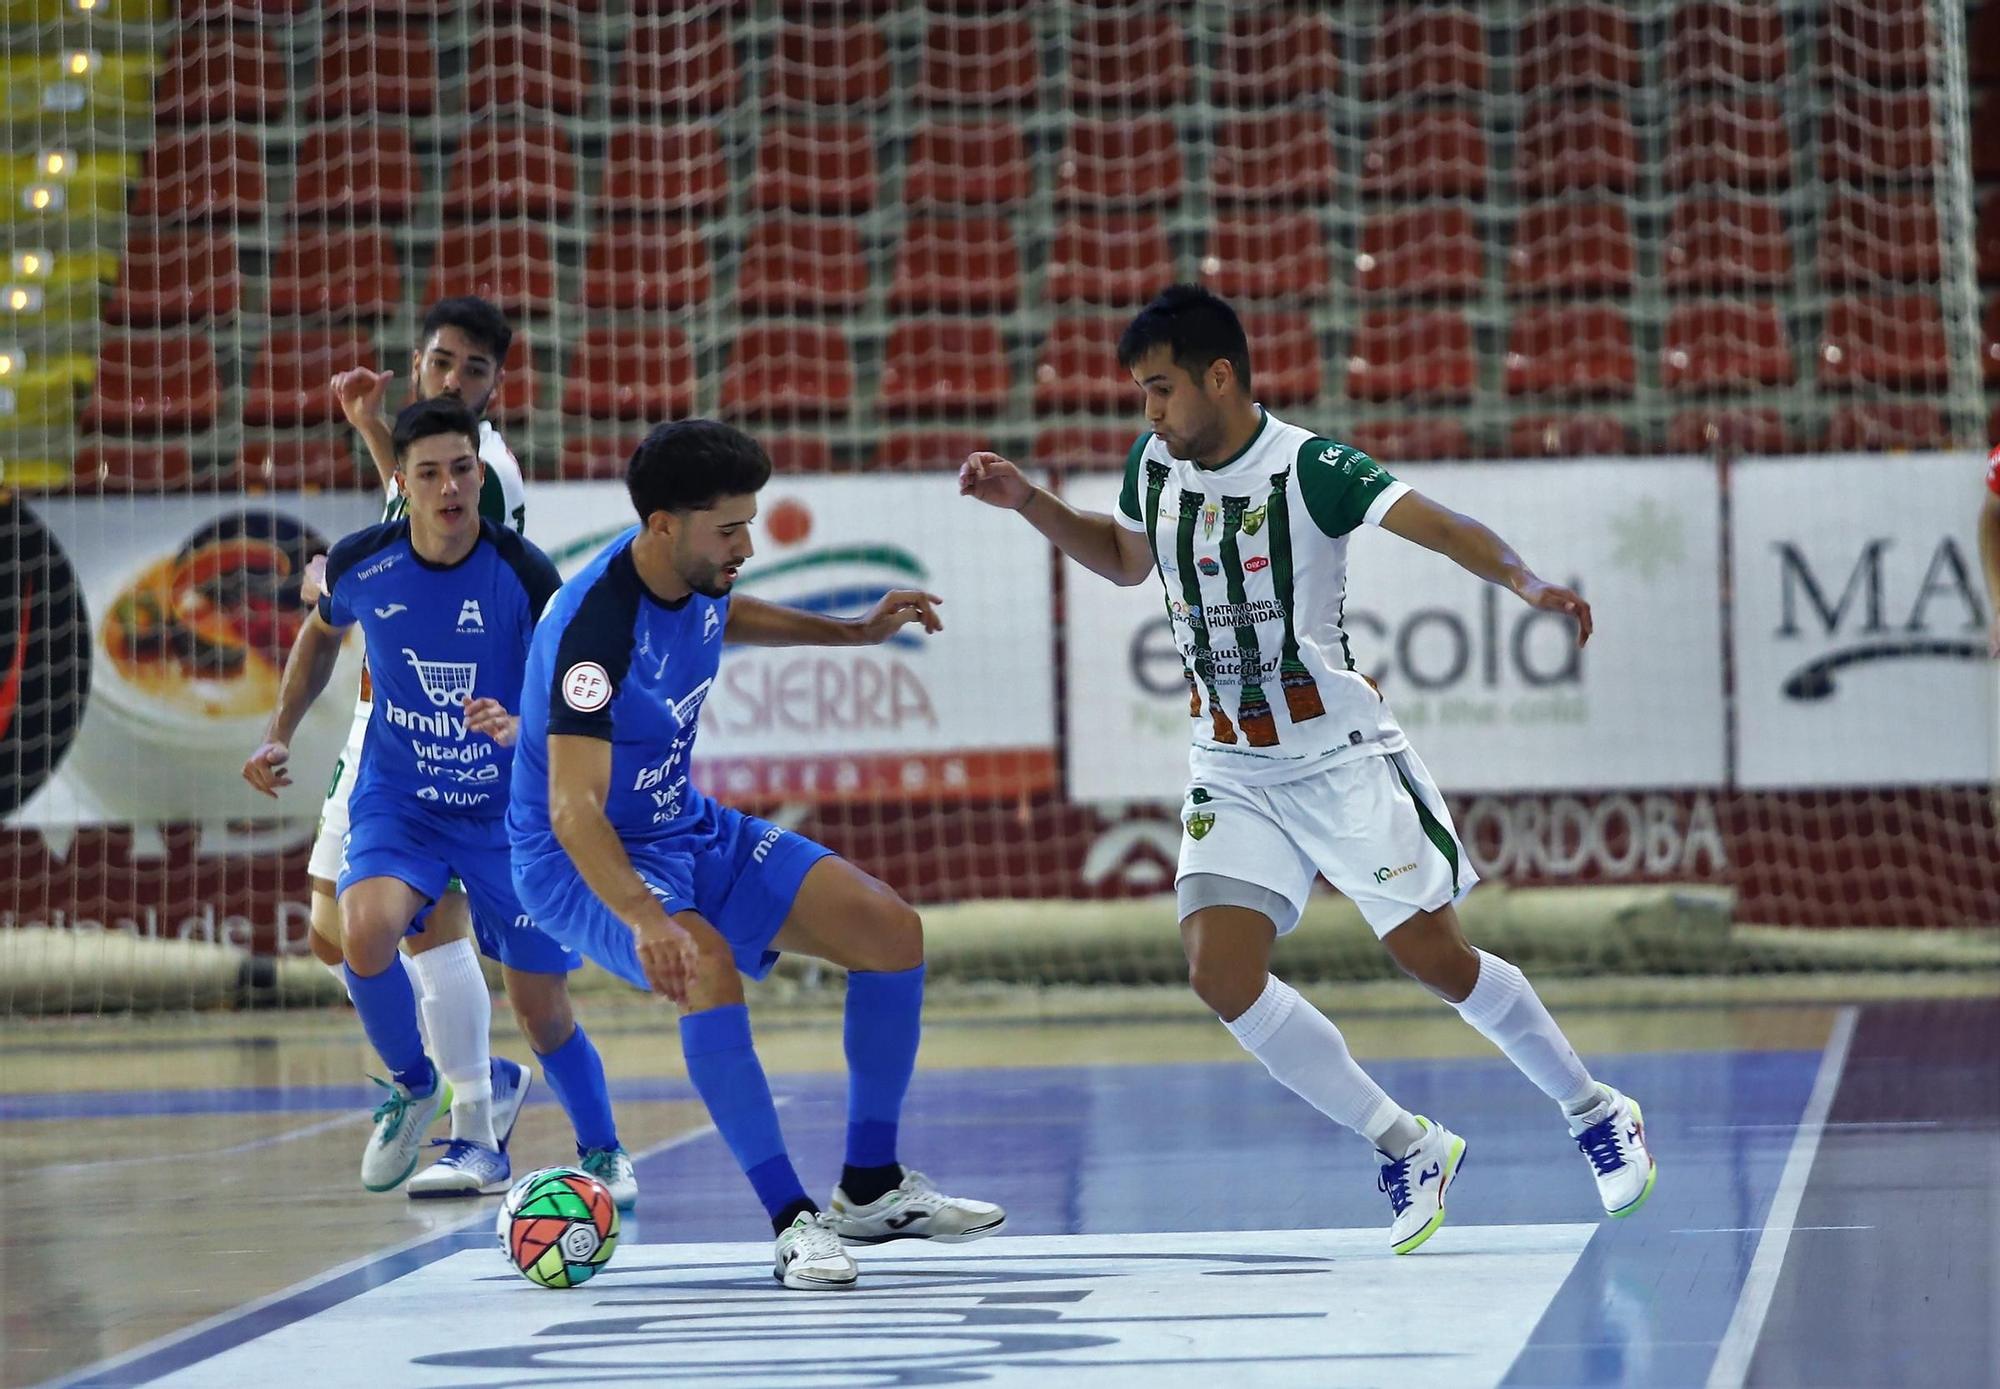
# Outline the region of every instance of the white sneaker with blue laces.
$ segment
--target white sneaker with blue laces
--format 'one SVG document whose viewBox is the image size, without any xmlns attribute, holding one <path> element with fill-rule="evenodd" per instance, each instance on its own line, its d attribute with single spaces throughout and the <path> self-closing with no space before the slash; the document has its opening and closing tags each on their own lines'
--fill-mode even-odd
<svg viewBox="0 0 2000 1389">
<path fill-rule="evenodd" d="M 1399 1255 L 1415 1251 L 1441 1227 L 1445 1219 L 1445 1194 L 1462 1164 L 1467 1145 L 1461 1137 L 1423 1117 L 1413 1116 L 1424 1132 L 1402 1157 L 1382 1164 L 1377 1188 L 1388 1196 L 1393 1214 L 1391 1241 L 1394 1252 Z"/>
<path fill-rule="evenodd" d="M 369 1077 L 389 1093 L 373 1112 L 374 1129 L 365 1148 L 361 1166 L 361 1182 L 368 1191 L 385 1192 L 402 1184 L 414 1170 L 429 1126 L 450 1111 L 453 1089 L 439 1072 L 432 1090 L 428 1095 L 417 1096 L 403 1084 Z"/>
<path fill-rule="evenodd" d="M 511 1162 L 505 1153 L 462 1139 L 432 1140 L 432 1146 L 442 1146 L 446 1151 L 436 1162 L 408 1180 L 407 1194 L 410 1199 L 466 1198 L 503 1193 L 508 1190 L 511 1178 Z"/>
<path fill-rule="evenodd" d="M 504 1154 L 533 1082 L 533 1073 L 522 1064 L 500 1056 L 492 1056 L 490 1065 L 493 1105 L 493 1130 L 500 1151 Z"/>
<path fill-rule="evenodd" d="M 615 1206 L 622 1211 L 630 1211 L 635 1207 L 638 1193 L 635 1168 L 632 1159 L 622 1147 L 593 1149 L 581 1156 L 578 1166 L 583 1171 L 603 1182 L 611 1194 Z"/>
<path fill-rule="evenodd" d="M 1597 1107 L 1569 1118 L 1571 1135 L 1590 1163 L 1603 1207 L 1612 1218 L 1625 1218 L 1637 1212 L 1651 1195 L 1657 1176 L 1657 1164 L 1648 1147 L 1640 1105 L 1610 1086 L 1601 1086 L 1605 1096 Z"/>
</svg>

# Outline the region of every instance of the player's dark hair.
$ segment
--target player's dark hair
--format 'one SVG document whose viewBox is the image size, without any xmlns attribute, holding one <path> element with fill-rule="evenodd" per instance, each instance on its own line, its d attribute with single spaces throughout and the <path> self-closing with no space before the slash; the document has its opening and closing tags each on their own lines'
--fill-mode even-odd
<svg viewBox="0 0 2000 1389">
<path fill-rule="evenodd" d="M 500 310 L 490 302 L 473 295 L 441 299 L 426 312 L 422 325 L 419 350 L 428 345 L 440 328 L 454 326 L 490 352 L 497 367 L 504 364 L 513 338 L 513 330 Z"/>
<path fill-rule="evenodd" d="M 752 437 L 733 426 L 709 419 L 690 419 L 654 426 L 635 451 L 627 464 L 627 489 L 641 521 L 662 510 L 679 512 L 710 509 L 723 497 L 756 493 L 768 482 L 773 467 L 764 449 Z"/>
<path fill-rule="evenodd" d="M 462 435 L 476 455 L 478 447 L 478 421 L 461 402 L 449 397 L 435 397 L 408 405 L 397 414 L 393 427 L 393 454 L 399 465 L 415 442 L 430 437 L 452 434 Z"/>
<path fill-rule="evenodd" d="M 1149 351 L 1163 344 L 1170 347 L 1174 363 L 1197 379 L 1218 359 L 1229 361 L 1243 390 L 1248 394 L 1252 382 L 1249 345 L 1239 318 L 1227 302 L 1200 285 L 1185 283 L 1168 287 L 1147 304 L 1126 328 L 1118 343 L 1118 362 L 1128 370 Z"/>
</svg>

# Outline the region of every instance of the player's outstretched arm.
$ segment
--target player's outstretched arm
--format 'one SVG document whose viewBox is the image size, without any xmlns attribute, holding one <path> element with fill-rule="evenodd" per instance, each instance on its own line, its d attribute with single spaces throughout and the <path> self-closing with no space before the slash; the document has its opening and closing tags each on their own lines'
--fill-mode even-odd
<svg viewBox="0 0 2000 1389">
<path fill-rule="evenodd" d="M 551 733 L 548 738 L 550 820 L 553 832 L 591 890 L 635 934 L 639 957 L 654 990 L 682 1004 L 694 972 L 696 951 L 692 937 L 669 914 L 632 867 L 619 836 L 603 812 L 610 781 L 612 747 L 609 741 L 587 736 Z"/>
<path fill-rule="evenodd" d="M 396 467 L 393 448 L 393 436 L 384 411 L 384 402 L 388 386 L 394 376 L 394 372 L 376 372 L 363 366 L 336 374 L 329 383 L 344 414 L 366 443 L 384 486 L 390 486 Z"/>
<path fill-rule="evenodd" d="M 1390 506 L 1380 523 L 1383 528 L 1445 556 L 1477 577 L 1509 589 L 1532 607 L 1569 614 L 1578 621 L 1578 646 L 1587 642 L 1594 628 L 1589 604 L 1571 589 L 1546 582 L 1533 573 L 1506 542 L 1477 520 L 1443 507 L 1412 489 Z"/>
<path fill-rule="evenodd" d="M 1989 604 L 1993 614 L 1989 627 L 1989 655 L 2000 659 L 2000 495 L 1989 490 L 1984 495 L 1977 526 L 1978 541 Z"/>
<path fill-rule="evenodd" d="M 1015 464 L 992 452 L 976 452 L 967 457 L 959 473 L 960 493 L 1000 509 L 1016 511 L 1068 557 L 1120 586 L 1136 586 L 1152 572 L 1153 560 L 1144 536 L 1123 526 L 1108 514 L 1081 511 L 1024 477 Z"/>
<path fill-rule="evenodd" d="M 337 661 L 342 640 L 342 633 L 314 612 L 307 616 L 287 657 L 280 684 L 277 705 L 266 728 L 262 743 L 245 763 L 241 774 L 258 791 L 275 798 L 279 789 L 291 783 L 286 767 L 289 755 L 288 746 L 301 719 L 329 682 Z"/>
<path fill-rule="evenodd" d="M 724 630 L 724 642 L 735 645 L 778 646 L 850 646 L 879 644 L 908 624 L 920 624 L 926 633 L 940 632 L 943 624 L 935 608 L 944 601 L 940 596 L 917 590 L 891 590 L 865 616 L 853 619 L 834 618 L 770 603 L 747 596 L 733 596 Z"/>
</svg>

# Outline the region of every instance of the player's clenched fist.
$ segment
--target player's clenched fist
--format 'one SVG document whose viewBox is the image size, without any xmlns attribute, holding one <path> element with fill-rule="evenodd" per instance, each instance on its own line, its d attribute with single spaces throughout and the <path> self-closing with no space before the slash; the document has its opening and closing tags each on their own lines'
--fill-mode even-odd
<svg viewBox="0 0 2000 1389">
<path fill-rule="evenodd" d="M 242 775 L 251 786 L 266 795 L 276 798 L 278 790 L 290 784 L 290 778 L 285 766 L 290 755 L 285 743 L 271 741 L 261 744 L 243 766 Z"/>
<path fill-rule="evenodd" d="M 377 372 L 364 367 L 355 367 L 331 377 L 330 386 L 350 424 L 359 427 L 381 416 L 387 387 L 394 376 L 393 372 Z"/>
<path fill-rule="evenodd" d="M 692 936 L 670 917 L 663 914 L 636 927 L 636 950 L 643 970 L 652 990 L 669 998 L 678 1004 L 685 1004 L 689 984 L 694 976 L 697 952 Z"/>
<path fill-rule="evenodd" d="M 983 451 L 970 454 L 962 465 L 959 474 L 960 493 L 1000 508 L 1018 510 L 1025 506 L 1032 495 L 1033 487 L 1022 475 L 1016 465 L 998 454 Z"/>
<path fill-rule="evenodd" d="M 498 700 L 486 697 L 475 699 L 467 699 L 463 705 L 467 731 L 486 735 L 502 747 L 512 747 L 516 741 L 519 724 L 518 718 L 510 714 Z"/>
</svg>

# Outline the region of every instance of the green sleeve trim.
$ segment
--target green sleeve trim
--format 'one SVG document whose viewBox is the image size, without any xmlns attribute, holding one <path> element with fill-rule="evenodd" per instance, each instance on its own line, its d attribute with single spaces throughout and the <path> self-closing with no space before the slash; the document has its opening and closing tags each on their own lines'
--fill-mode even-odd
<svg viewBox="0 0 2000 1389">
<path fill-rule="evenodd" d="M 1299 446 L 1296 467 L 1301 492 L 1310 516 L 1324 534 L 1338 539 L 1362 525 L 1373 502 L 1397 480 L 1370 456 L 1351 446 L 1316 437 Z"/>
<path fill-rule="evenodd" d="M 1140 507 L 1140 485 L 1139 480 L 1143 455 L 1153 436 L 1148 432 L 1140 435 L 1135 441 L 1128 452 L 1118 504 L 1121 513 L 1136 525 L 1144 525 L 1144 519 Z"/>
</svg>

